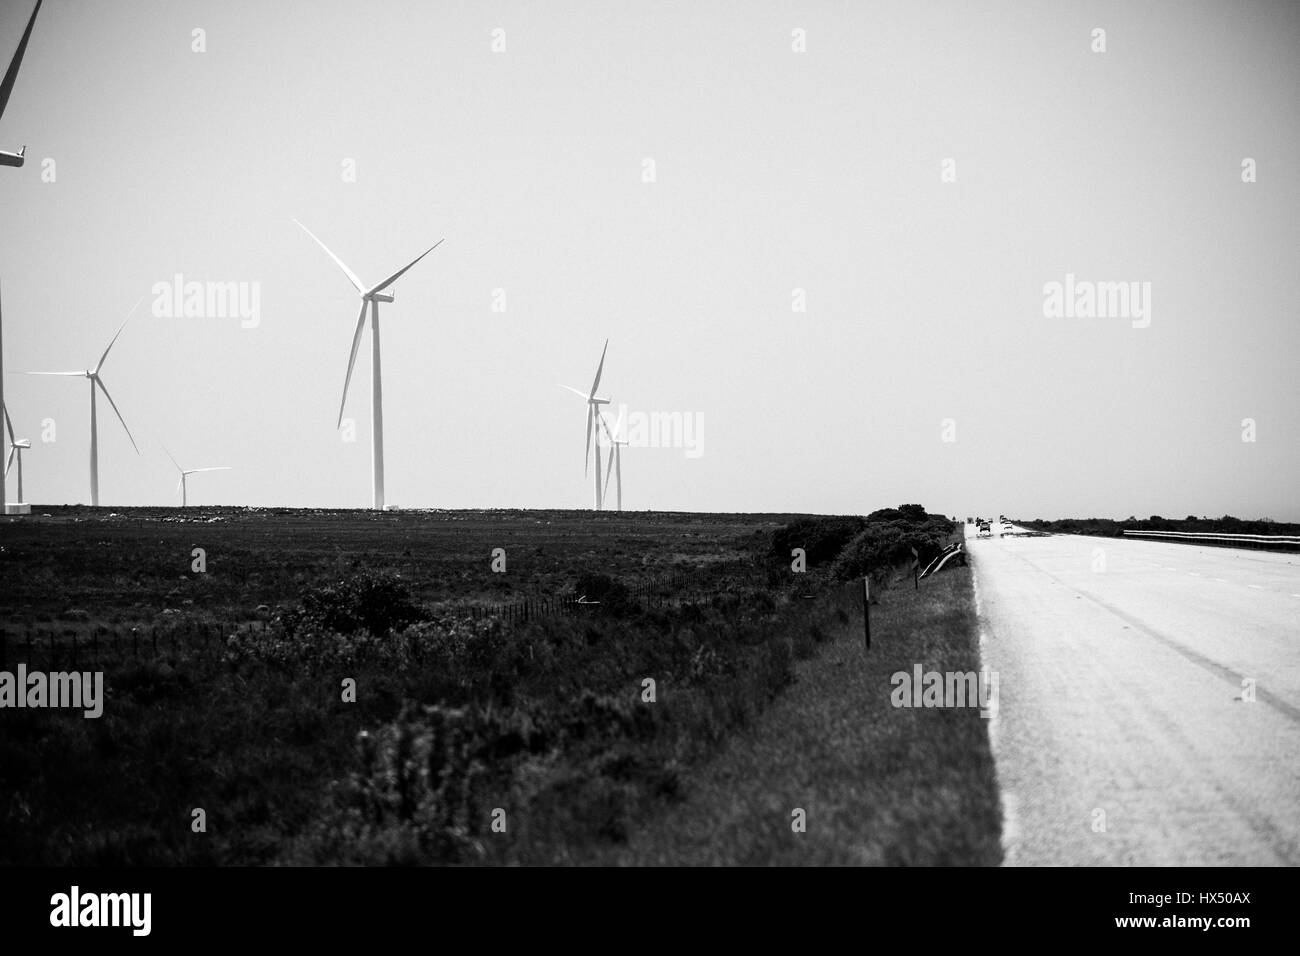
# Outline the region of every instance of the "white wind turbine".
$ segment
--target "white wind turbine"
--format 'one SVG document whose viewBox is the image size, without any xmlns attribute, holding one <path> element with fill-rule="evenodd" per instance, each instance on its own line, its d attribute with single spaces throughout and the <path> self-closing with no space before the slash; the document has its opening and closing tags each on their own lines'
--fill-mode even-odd
<svg viewBox="0 0 1300 956">
<path fill-rule="evenodd" d="M 182 493 L 182 507 L 187 506 L 187 482 L 188 476 L 197 473 L 225 470 L 231 470 L 231 466 L 221 466 L 191 469 L 183 469 L 168 450 L 163 446 L 164 451 L 177 469 L 180 475 L 176 490 Z"/>
<path fill-rule="evenodd" d="M 385 290 L 430 252 L 445 240 L 440 240 L 405 266 L 377 285 L 368 287 L 318 238 L 295 218 L 296 223 L 335 261 L 360 295 L 361 300 L 340 407 L 337 427 L 341 427 L 346 398 L 364 326 L 368 305 L 371 313 L 372 350 L 372 504 L 374 509 L 381 511 L 384 507 L 383 435 L 379 302 L 394 302 L 394 294 Z"/>
<path fill-rule="evenodd" d="M 587 401 L 586 452 L 584 463 L 584 476 L 588 472 L 591 455 L 594 421 L 599 417 L 599 406 L 609 404 L 609 399 L 597 397 L 597 392 L 603 371 L 603 365 L 608 345 L 608 338 L 606 340 L 590 392 L 585 393 L 566 385 L 560 385 Z M 596 463 L 595 468 L 595 510 L 601 510 L 603 503 L 601 480 L 601 454 L 599 436 L 597 432 L 595 444 Z M 603 418 L 600 425 L 604 426 Z"/>
<path fill-rule="evenodd" d="M 22 471 L 22 452 L 31 447 L 30 440 L 24 439 L 20 440 L 16 439 L 11 419 L 6 406 L 4 410 L 4 419 L 10 443 L 10 452 L 6 462 L 4 474 L 6 478 L 12 466 L 17 463 L 17 502 L 20 506 L 24 501 Z"/>
<path fill-rule="evenodd" d="M 611 450 L 609 462 L 606 473 L 604 492 L 607 496 L 609 482 L 611 473 L 616 477 L 617 510 L 621 512 L 622 508 L 621 467 L 621 448 L 629 444 L 628 440 L 617 437 L 622 434 L 623 420 L 621 412 L 619 418 L 615 423 L 615 427 L 611 430 L 606 426 L 602 416 L 601 423 L 605 428 Z"/>
<path fill-rule="evenodd" d="M 41 0 L 37 0 L 26 27 L 3 79 L 0 83 L 0 118 L 2 116 L 13 89 L 41 4 Z M 20 167 L 25 164 L 25 144 L 16 154 L 0 150 L 0 165 Z"/>
<path fill-rule="evenodd" d="M 98 444 L 96 388 L 102 391 L 122 425 L 138 455 L 139 450 L 121 414 L 101 378 L 100 371 L 111 349 L 120 335 L 130 317 L 143 299 L 142 296 L 129 313 L 102 354 L 98 363 L 90 369 L 60 372 L 26 372 L 22 374 L 86 377 L 90 386 L 90 422 L 91 428 L 90 451 L 90 473 L 92 506 L 99 506 L 98 465 Z"/>
</svg>

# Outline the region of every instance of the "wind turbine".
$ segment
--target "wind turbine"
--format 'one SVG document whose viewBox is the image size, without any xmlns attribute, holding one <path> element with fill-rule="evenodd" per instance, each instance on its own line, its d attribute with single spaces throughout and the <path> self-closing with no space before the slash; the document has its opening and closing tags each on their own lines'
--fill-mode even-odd
<svg viewBox="0 0 1300 956">
<path fill-rule="evenodd" d="M 121 333 L 130 317 L 143 299 L 142 296 L 129 313 L 102 354 L 98 363 L 91 369 L 57 372 L 26 372 L 22 374 L 85 377 L 90 383 L 90 420 L 91 432 L 90 455 L 90 474 L 92 506 L 99 506 L 98 471 L 98 440 L 96 398 L 96 387 L 102 392 L 112 407 L 138 454 L 139 450 L 121 414 L 101 378 L 100 371 L 108 355 Z"/>
<path fill-rule="evenodd" d="M 622 509 L 621 474 L 621 448 L 630 444 L 627 440 L 615 437 L 622 433 L 623 420 L 621 413 L 612 432 L 607 426 L 606 431 L 611 450 L 609 462 L 606 473 L 604 493 L 607 494 L 611 472 L 616 476 L 617 509 L 620 513 Z M 601 423 L 603 427 L 605 423 L 602 416 Z"/>
<path fill-rule="evenodd" d="M 41 0 L 38 0 L 9 66 L 0 85 L 0 117 L 2 117 L 17 77 L 18 72 L 41 5 Z M 20 167 L 24 164 L 25 144 L 16 154 L 0 150 L 0 165 Z"/>
<path fill-rule="evenodd" d="M 364 326 L 368 305 L 371 313 L 372 349 L 372 505 L 375 510 L 384 509 L 383 436 L 379 302 L 394 302 L 394 294 L 385 290 L 445 240 L 440 240 L 405 266 L 377 285 L 368 287 L 318 238 L 295 218 L 296 223 L 327 253 L 342 270 L 361 297 L 361 305 L 356 324 L 340 407 L 337 427 L 341 427 L 346 398 Z"/>
<path fill-rule="evenodd" d="M 16 459 L 18 469 L 17 476 L 17 503 L 21 506 L 24 500 L 22 474 L 22 451 L 32 447 L 28 439 L 16 440 L 12 422 L 6 406 L 4 410 L 4 419 L 10 443 L 10 452 L 7 459 L 4 474 L 6 478 Z"/>
<path fill-rule="evenodd" d="M 609 404 L 609 399 L 597 397 L 597 392 L 603 371 L 603 366 L 608 345 L 608 338 L 606 340 L 590 392 L 585 393 L 566 385 L 560 386 L 584 399 L 588 404 L 586 431 L 586 453 L 584 461 L 584 477 L 588 472 L 590 463 L 593 433 L 593 423 L 599 416 L 599 406 Z M 601 480 L 601 454 L 599 438 L 597 433 L 595 445 L 596 466 L 595 471 L 595 510 L 601 510 L 603 503 Z M 603 418 L 601 422 L 603 428 Z"/>
<path fill-rule="evenodd" d="M 167 449 L 163 446 L 164 451 L 177 469 L 180 475 L 176 491 L 180 491 L 182 495 L 182 507 L 187 506 L 187 482 L 188 476 L 197 473 L 225 470 L 231 470 L 231 466 L 221 466 L 192 469 L 183 469 Z"/>
<path fill-rule="evenodd" d="M 42 0 L 38 0 L 21 39 L 3 79 L 0 83 L 0 118 L 2 118 L 15 82 Z M 16 154 L 0 150 L 0 165 L 20 167 L 24 164 L 25 144 Z M 7 498 L 7 484 L 0 479 L 0 514 L 9 514 L 10 510 Z M 0 408 L 5 408 L 3 389 L 3 356 L 2 341 L 0 341 Z M 15 509 L 15 513 L 23 513 L 20 507 Z"/>
<path fill-rule="evenodd" d="M 2 309 L 0 307 L 0 409 L 4 409 L 7 420 L 7 406 L 4 401 L 3 388 L 3 332 Z M 0 476 L 0 515 L 7 515 L 11 512 L 7 497 L 7 482 Z M 0 453 L 3 449 L 3 437 L 0 435 Z M 12 443 L 12 430 L 9 437 Z M 15 511 L 22 510 L 15 507 Z"/>
</svg>

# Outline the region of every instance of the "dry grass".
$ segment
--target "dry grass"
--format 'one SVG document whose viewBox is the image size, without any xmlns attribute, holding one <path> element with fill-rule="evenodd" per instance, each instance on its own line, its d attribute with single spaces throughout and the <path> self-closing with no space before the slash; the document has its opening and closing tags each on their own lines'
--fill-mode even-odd
<svg viewBox="0 0 1300 956">
<path fill-rule="evenodd" d="M 977 709 L 895 708 L 890 704 L 891 675 L 919 663 L 928 671 L 978 671 L 978 636 L 968 569 L 958 568 L 926 581 L 918 593 L 904 586 L 887 592 L 872 610 L 873 648 L 864 656 L 861 622 L 853 590 L 837 597 L 850 619 L 837 627 L 823 653 L 797 666 L 798 682 L 750 727 L 735 735 L 720 755 L 692 778 L 685 802 L 666 811 L 605 857 L 605 862 L 625 864 L 760 865 L 997 865 L 1000 861 L 1000 821 L 995 777 L 986 724 Z M 794 833 L 791 825 L 794 808 L 806 810 L 807 832 Z"/>
</svg>

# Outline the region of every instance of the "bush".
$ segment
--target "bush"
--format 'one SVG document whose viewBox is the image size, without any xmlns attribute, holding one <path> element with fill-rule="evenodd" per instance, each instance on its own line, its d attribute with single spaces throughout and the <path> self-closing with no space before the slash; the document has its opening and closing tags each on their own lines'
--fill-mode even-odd
<svg viewBox="0 0 1300 956">
<path fill-rule="evenodd" d="M 350 634 L 361 631 L 380 636 L 424 619 L 425 615 L 411 599 L 407 585 L 397 573 L 366 571 L 324 586 L 309 588 L 302 592 L 300 607 L 287 612 L 280 620 L 287 634 L 292 637 L 304 630 Z"/>
<path fill-rule="evenodd" d="M 405 706 L 395 721 L 357 736 L 358 769 L 332 787 L 330 801 L 323 818 L 296 851 L 302 862 L 340 862 L 370 864 L 454 863 L 481 859 L 485 850 L 480 838 L 489 830 L 492 808 L 506 801 L 508 770 L 528 755 L 545 750 L 547 738 L 530 713 L 518 710 L 492 712 L 476 707 L 457 708 L 436 705 L 419 708 Z"/>
<path fill-rule="evenodd" d="M 809 567 L 832 562 L 848 542 L 864 528 L 865 524 L 860 517 L 816 517 L 800 519 L 778 528 L 772 533 L 771 554 L 776 561 L 787 562 L 791 561 L 791 551 L 796 548 L 804 549 Z"/>
<path fill-rule="evenodd" d="M 842 550 L 831 569 L 831 574 L 836 580 L 845 581 L 860 578 L 870 574 L 878 579 L 897 566 L 911 566 L 913 548 L 919 553 L 917 559 L 923 566 L 941 552 L 953 534 L 953 524 L 946 516 L 928 515 L 919 505 L 905 505 L 898 509 L 886 509 L 869 517 L 867 527 Z"/>
<path fill-rule="evenodd" d="M 597 601 L 602 605 L 602 609 L 609 611 L 621 611 L 628 608 L 632 603 L 631 594 L 627 586 L 620 581 L 602 573 L 583 573 L 575 581 L 572 588 L 573 596 L 584 597 L 590 601 Z"/>
</svg>

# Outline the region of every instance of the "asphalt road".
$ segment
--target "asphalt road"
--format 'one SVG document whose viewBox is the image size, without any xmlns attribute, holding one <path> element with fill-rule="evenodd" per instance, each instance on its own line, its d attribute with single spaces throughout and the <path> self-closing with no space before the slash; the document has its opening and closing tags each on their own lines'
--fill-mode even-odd
<svg viewBox="0 0 1300 956">
<path fill-rule="evenodd" d="M 1005 865 L 1271 865 L 1300 863 L 1300 555 L 1075 536 L 1001 537 L 996 524 L 994 537 L 968 540 L 980 607 L 983 663 L 999 675 L 999 706 L 989 725 L 1003 800 Z"/>
</svg>

